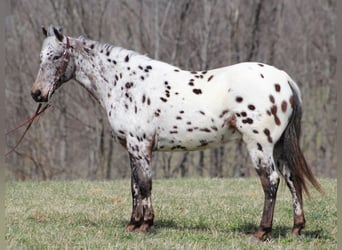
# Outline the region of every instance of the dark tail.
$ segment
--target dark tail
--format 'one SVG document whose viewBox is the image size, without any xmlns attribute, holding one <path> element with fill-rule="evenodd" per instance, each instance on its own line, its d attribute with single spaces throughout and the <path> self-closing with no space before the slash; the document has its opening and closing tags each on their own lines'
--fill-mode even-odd
<svg viewBox="0 0 342 250">
<path fill-rule="evenodd" d="M 293 93 L 293 97 L 290 101 L 293 108 L 293 112 L 291 116 L 288 124 L 282 136 L 283 146 L 283 156 L 293 176 L 293 180 L 294 184 L 296 190 L 301 192 L 303 190 L 310 197 L 307 185 L 307 179 L 320 193 L 324 193 L 321 187 L 308 165 L 299 144 L 300 138 L 301 128 L 302 106 L 300 96 L 297 88 L 291 84 L 289 84 L 291 88 Z"/>
</svg>

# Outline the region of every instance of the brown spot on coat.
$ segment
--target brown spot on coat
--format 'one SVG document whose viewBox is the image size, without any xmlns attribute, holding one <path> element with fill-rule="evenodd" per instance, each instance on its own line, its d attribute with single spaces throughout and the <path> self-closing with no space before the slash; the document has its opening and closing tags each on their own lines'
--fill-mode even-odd
<svg viewBox="0 0 342 250">
<path fill-rule="evenodd" d="M 225 109 L 227 110 L 223 110 L 220 115 L 219 117 L 221 118 L 230 111 L 228 110 L 230 109 Z"/>
<path fill-rule="evenodd" d="M 215 130 L 213 131 L 218 131 L 218 128 L 215 126 L 211 126 L 211 129 Z"/>
<path fill-rule="evenodd" d="M 280 92 L 281 88 L 279 84 L 277 83 L 276 82 L 275 87 L 276 92 Z"/>
<path fill-rule="evenodd" d="M 126 88 L 128 89 L 132 87 L 133 86 L 133 82 L 127 82 L 125 85 Z"/>
<path fill-rule="evenodd" d="M 253 119 L 249 118 L 247 118 L 241 121 L 244 123 L 253 124 Z"/>
<path fill-rule="evenodd" d="M 287 103 L 284 99 L 284 101 L 282 101 L 281 106 L 282 111 L 285 113 L 287 109 Z"/>
<path fill-rule="evenodd" d="M 211 75 L 208 79 L 208 83 L 211 79 L 212 81 L 212 78 L 215 76 Z"/>
<path fill-rule="evenodd" d="M 193 92 L 198 95 L 201 94 L 202 94 L 202 90 L 200 89 L 193 89 Z"/>
<path fill-rule="evenodd" d="M 271 113 L 273 114 L 276 125 L 280 125 L 281 123 L 279 118 L 277 114 L 277 106 L 275 105 L 274 104 L 271 108 Z"/>
<path fill-rule="evenodd" d="M 201 128 L 200 131 L 207 132 L 207 133 L 211 132 L 211 130 L 207 128 Z"/>
<path fill-rule="evenodd" d="M 269 129 L 265 128 L 267 129 L 264 129 L 264 134 L 266 135 L 269 142 L 272 143 L 273 141 L 271 137 Z"/>
<path fill-rule="evenodd" d="M 251 104 L 247 106 L 249 107 L 248 108 L 251 110 L 255 110 L 255 106 Z"/>
<path fill-rule="evenodd" d="M 237 101 L 235 102 L 241 103 L 243 100 L 243 98 L 239 96 L 237 96 L 235 100 Z"/>
<path fill-rule="evenodd" d="M 275 103 L 275 99 L 272 94 L 271 96 L 270 94 L 269 98 L 272 103 Z"/>
<path fill-rule="evenodd" d="M 293 94 L 289 99 L 289 101 L 292 107 L 293 107 L 294 103 L 294 99 Z"/>
</svg>

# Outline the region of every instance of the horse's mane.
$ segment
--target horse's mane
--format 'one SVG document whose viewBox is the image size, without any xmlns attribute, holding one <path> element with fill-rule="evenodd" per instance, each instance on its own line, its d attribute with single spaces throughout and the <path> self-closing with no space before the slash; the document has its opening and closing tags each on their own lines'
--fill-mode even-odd
<svg viewBox="0 0 342 250">
<path fill-rule="evenodd" d="M 89 39 L 84 37 L 85 36 L 79 36 L 77 39 L 81 41 L 84 44 L 90 46 L 90 45 L 94 45 L 94 48 L 98 50 L 98 51 L 102 51 L 105 53 L 110 52 L 111 54 L 119 56 L 119 57 L 124 56 L 124 57 L 128 55 L 130 57 L 142 57 L 142 59 L 152 60 L 152 59 L 145 55 L 139 54 L 138 52 L 131 50 L 129 50 L 119 46 L 115 46 L 111 44 L 98 41 Z"/>
</svg>

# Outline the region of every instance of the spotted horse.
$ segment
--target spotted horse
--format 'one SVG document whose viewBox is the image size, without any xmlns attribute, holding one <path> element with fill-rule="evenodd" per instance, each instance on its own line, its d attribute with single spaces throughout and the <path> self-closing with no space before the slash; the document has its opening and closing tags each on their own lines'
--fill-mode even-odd
<svg viewBox="0 0 342 250">
<path fill-rule="evenodd" d="M 126 230 L 131 231 L 137 229 L 146 233 L 154 224 L 154 215 L 151 196 L 152 184 L 151 162 L 153 151 L 181 151 L 200 150 L 220 145 L 236 138 L 242 138 L 261 182 L 264 192 L 264 208 L 259 228 L 255 235 L 257 239 L 263 240 L 271 230 L 279 180 L 282 175 L 292 195 L 294 223 L 292 231 L 293 236 L 299 235 L 305 223 L 302 192 L 309 194 L 307 180 L 320 192 L 320 186 L 307 164 L 299 145 L 301 125 L 302 103 L 299 88 L 287 73 L 269 65 L 255 62 L 247 62 L 211 70 L 197 71 L 187 71 L 163 62 L 151 59 L 132 51 L 80 37 L 74 38 L 63 35 L 61 29 L 50 26 L 47 30 L 42 27 L 45 37 L 40 56 L 41 61 L 39 71 L 30 93 L 36 102 L 48 102 L 57 88 L 73 78 L 94 96 L 106 111 L 112 130 L 113 135 L 128 151 L 131 169 L 132 215 Z"/>
</svg>

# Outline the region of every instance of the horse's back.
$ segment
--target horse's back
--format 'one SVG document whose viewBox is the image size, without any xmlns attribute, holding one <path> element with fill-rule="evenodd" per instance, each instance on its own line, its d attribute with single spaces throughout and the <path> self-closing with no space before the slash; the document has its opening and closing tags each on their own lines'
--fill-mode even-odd
<svg viewBox="0 0 342 250">
<path fill-rule="evenodd" d="M 168 83 L 174 95 L 170 99 L 169 103 L 164 105 L 162 109 L 163 115 L 157 119 L 159 142 L 159 150 L 179 149 L 183 150 L 187 149 L 194 150 L 200 148 L 214 146 L 226 142 L 237 130 L 240 134 L 254 138 L 258 140 L 268 142 L 272 137 L 272 145 L 280 137 L 287 124 L 292 111 L 290 103 L 291 101 L 292 91 L 288 83 L 291 79 L 286 73 L 272 66 L 258 63 L 242 63 L 230 66 L 207 71 L 185 72 L 177 72 L 170 77 Z M 270 131 L 266 137 L 263 131 Z"/>
</svg>

